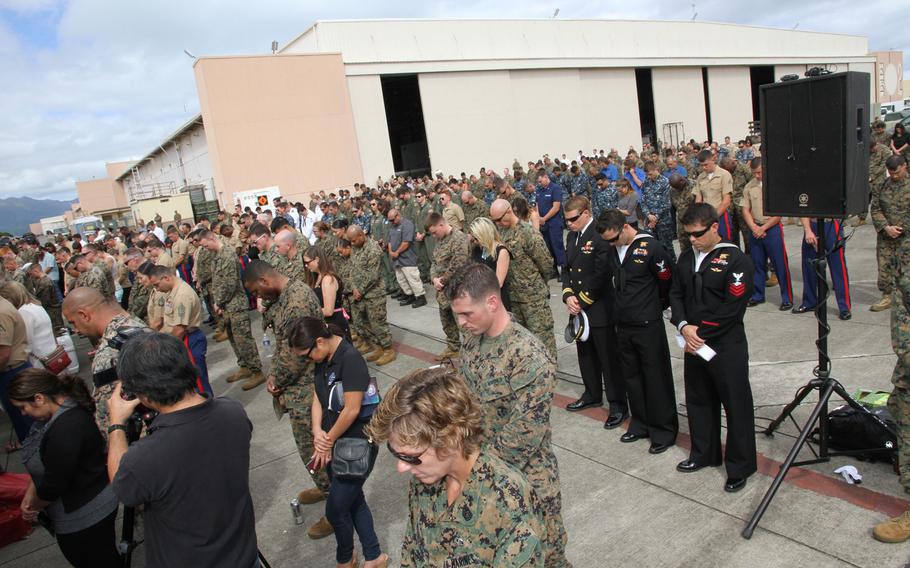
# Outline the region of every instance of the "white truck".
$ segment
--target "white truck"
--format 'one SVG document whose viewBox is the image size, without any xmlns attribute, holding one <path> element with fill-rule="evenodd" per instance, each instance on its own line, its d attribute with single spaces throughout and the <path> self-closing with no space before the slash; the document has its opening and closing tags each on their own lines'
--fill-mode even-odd
<svg viewBox="0 0 910 568">
<path fill-rule="evenodd" d="M 281 195 L 280 190 L 278 186 L 273 186 L 234 193 L 235 204 L 238 203 L 244 211 L 248 206 L 251 210 L 255 211 L 257 207 L 261 207 L 262 211 L 271 210 L 274 212 L 273 199 Z"/>
</svg>

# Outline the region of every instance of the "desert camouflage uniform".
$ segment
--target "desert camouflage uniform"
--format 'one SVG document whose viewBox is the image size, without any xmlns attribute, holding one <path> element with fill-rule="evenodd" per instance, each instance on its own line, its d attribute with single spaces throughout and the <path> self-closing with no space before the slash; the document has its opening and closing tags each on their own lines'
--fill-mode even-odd
<svg viewBox="0 0 910 568">
<path fill-rule="evenodd" d="M 444 285 L 452 275 L 471 260 L 470 249 L 470 243 L 465 233 L 453 227 L 449 235 L 439 240 L 434 252 L 434 258 L 431 270 L 431 279 L 440 278 Z M 440 320 L 446 337 L 447 346 L 450 351 L 458 352 L 460 348 L 459 329 L 449 301 L 445 295 L 444 290 L 436 290 L 436 296 L 439 307 Z"/>
<path fill-rule="evenodd" d="M 510 323 L 498 337 L 487 337 L 483 335 L 466 337 L 462 351 L 460 373 L 480 401 L 487 435 L 486 448 L 500 457 L 508 464 L 525 475 L 540 499 L 547 527 L 543 546 L 547 567 L 570 566 L 564 556 L 567 539 L 561 515 L 561 495 L 557 460 L 552 450 L 550 416 L 551 406 L 556 378 L 555 358 L 542 349 L 541 343 L 530 331 L 515 323 Z"/>
<path fill-rule="evenodd" d="M 507 278 L 513 314 L 515 320 L 536 335 L 547 348 L 554 359 L 556 358 L 556 348 L 553 317 L 549 302 L 549 289 L 547 281 L 553 270 L 553 261 L 540 233 L 524 223 L 519 223 L 516 227 L 502 231 L 503 242 L 513 255 Z"/>
<path fill-rule="evenodd" d="M 119 356 L 119 351 L 108 343 L 119 333 L 127 330 L 148 328 L 145 323 L 132 317 L 128 314 L 121 314 L 114 317 L 106 327 L 101 337 L 91 364 L 91 371 L 93 376 L 116 367 L 116 363 Z M 112 381 L 94 388 L 92 396 L 96 405 L 95 414 L 95 419 L 102 436 L 107 442 L 108 436 L 108 429 L 110 425 L 108 403 L 118 381 Z"/>
<path fill-rule="evenodd" d="M 239 366 L 255 373 L 261 372 L 261 363 L 255 340 L 252 336 L 248 301 L 240 277 L 240 262 L 233 249 L 226 244 L 213 257 L 212 268 L 213 272 L 211 290 L 213 303 L 223 310 L 224 326 Z"/>
<path fill-rule="evenodd" d="M 546 529 L 537 498 L 526 479 L 495 455 L 482 450 L 473 467 L 460 495 L 452 506 L 448 505 L 446 485 L 442 480 L 432 484 L 424 484 L 413 478 L 410 483 L 409 498 L 409 520 L 402 543 L 400 567 L 507 567 L 540 568 L 544 566 L 543 541 Z"/>
<path fill-rule="evenodd" d="M 392 340 L 387 319 L 386 300 L 381 284 L 380 264 L 383 254 L 376 242 L 367 237 L 361 248 L 352 247 L 351 259 L 350 286 L 353 294 L 355 288 L 363 297 L 359 300 L 354 300 L 352 307 L 353 312 L 352 317 L 357 323 L 357 332 L 368 344 L 386 349 L 392 348 Z"/>
<path fill-rule="evenodd" d="M 303 281 L 289 280 L 281 294 L 270 306 L 269 311 L 275 335 L 276 350 L 272 360 L 272 366 L 270 374 L 274 376 L 275 384 L 284 390 L 284 400 L 290 418 L 292 431 L 301 459 L 306 465 L 315 453 L 312 431 L 311 407 L 314 390 L 313 382 L 315 366 L 311 360 L 297 357 L 291 352 L 288 342 L 292 322 L 301 317 L 322 317 L 319 301 L 311 288 Z M 324 467 L 312 476 L 315 485 L 326 494 L 329 489 L 329 481 Z"/>
<path fill-rule="evenodd" d="M 103 270 L 96 262 L 85 272 L 81 273 L 74 284 L 74 288 L 83 287 L 88 287 L 96 289 L 105 297 L 110 298 L 114 298 L 114 289 L 111 272 L 105 263 Z"/>
</svg>

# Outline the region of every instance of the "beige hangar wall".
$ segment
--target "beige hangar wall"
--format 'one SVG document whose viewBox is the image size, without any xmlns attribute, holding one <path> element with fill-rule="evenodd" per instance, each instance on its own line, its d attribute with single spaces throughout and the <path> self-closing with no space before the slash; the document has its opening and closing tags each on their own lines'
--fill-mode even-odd
<svg viewBox="0 0 910 568">
<path fill-rule="evenodd" d="M 475 171 L 482 166 L 500 171 L 517 159 L 523 164 L 546 153 L 555 158 L 564 153 L 571 158 L 581 149 L 588 153 L 592 148 L 640 146 L 641 139 L 634 69 L 556 69 L 552 70 L 493 71 L 419 74 L 421 98 L 432 167 L 445 172 Z"/>
<path fill-rule="evenodd" d="M 708 72 L 708 87 L 713 139 L 723 143 L 724 136 L 730 136 L 734 143 L 748 135 L 748 123 L 753 119 L 750 68 L 742 66 L 738 67 L 709 67 Z"/>
<path fill-rule="evenodd" d="M 657 136 L 662 137 L 663 124 L 680 122 L 684 124 L 685 140 L 694 139 L 701 142 L 707 138 L 707 132 L 701 67 L 683 67 L 681 68 L 653 68 L 652 73 L 652 80 Z"/>
<path fill-rule="evenodd" d="M 387 180 L 394 172 L 388 128 L 380 77 L 376 75 L 365 75 L 363 76 L 347 76 L 347 82 L 357 140 L 360 152 L 364 183 L 373 184 L 379 176 Z"/>
</svg>

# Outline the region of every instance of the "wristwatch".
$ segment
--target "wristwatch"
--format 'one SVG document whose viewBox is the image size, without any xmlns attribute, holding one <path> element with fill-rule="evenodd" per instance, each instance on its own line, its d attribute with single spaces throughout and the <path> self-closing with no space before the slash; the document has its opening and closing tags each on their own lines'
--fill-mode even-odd
<svg viewBox="0 0 910 568">
<path fill-rule="evenodd" d="M 123 424 L 113 424 L 109 426 L 107 430 L 108 434 L 112 434 L 114 431 L 119 430 L 126 432 L 127 427 Z"/>
</svg>

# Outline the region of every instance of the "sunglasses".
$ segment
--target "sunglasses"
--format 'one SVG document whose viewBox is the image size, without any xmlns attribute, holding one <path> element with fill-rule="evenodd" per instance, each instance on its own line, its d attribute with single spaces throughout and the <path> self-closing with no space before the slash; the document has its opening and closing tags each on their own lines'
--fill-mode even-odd
<svg viewBox="0 0 910 568">
<path fill-rule="evenodd" d="M 387 442 L 387 448 L 390 453 L 397 459 L 408 464 L 413 465 L 421 465 L 423 461 L 419 458 L 427 451 L 425 450 L 419 455 L 416 456 L 405 454 L 398 452 L 392 448 L 390 442 Z"/>
<path fill-rule="evenodd" d="M 696 238 L 699 238 L 703 236 L 710 230 L 711 226 L 709 226 L 699 231 L 696 231 L 688 232 L 688 236 Z"/>
<path fill-rule="evenodd" d="M 501 221 L 510 211 L 510 210 L 505 211 L 502 215 L 495 219 L 491 219 L 493 223 L 497 223 Z"/>
<path fill-rule="evenodd" d="M 583 214 L 585 212 L 583 212 L 571 217 L 566 217 L 565 219 L 567 223 L 573 223 L 579 219 Z"/>
<path fill-rule="evenodd" d="M 608 239 L 604 237 L 604 241 L 611 244 L 617 242 L 621 235 L 621 232 L 619 232 L 613 237 Z"/>
</svg>

